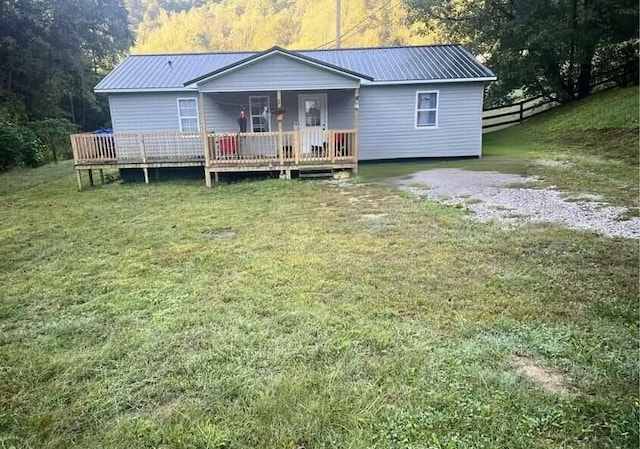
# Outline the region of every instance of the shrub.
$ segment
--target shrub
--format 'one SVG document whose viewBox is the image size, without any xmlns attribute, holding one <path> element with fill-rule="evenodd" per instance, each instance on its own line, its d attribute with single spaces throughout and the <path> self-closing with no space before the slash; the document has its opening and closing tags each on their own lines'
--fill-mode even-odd
<svg viewBox="0 0 640 449">
<path fill-rule="evenodd" d="M 0 171 L 5 171 L 13 167 L 23 166 L 34 167 L 44 163 L 44 147 L 42 143 L 35 133 L 28 127 L 16 125 L 11 122 L 0 117 Z"/>
<path fill-rule="evenodd" d="M 29 126 L 44 145 L 48 151 L 47 159 L 55 161 L 59 159 L 68 159 L 73 157 L 69 135 L 77 131 L 77 127 L 73 123 L 66 119 L 62 118 L 50 118 L 42 120 L 31 122 Z"/>
</svg>

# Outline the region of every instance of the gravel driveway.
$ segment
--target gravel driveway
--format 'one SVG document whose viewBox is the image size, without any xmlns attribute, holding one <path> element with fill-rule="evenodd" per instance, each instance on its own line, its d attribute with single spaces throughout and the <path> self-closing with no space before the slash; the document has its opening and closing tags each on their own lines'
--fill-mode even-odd
<svg viewBox="0 0 640 449">
<path fill-rule="evenodd" d="M 587 194 L 579 197 L 577 201 L 567 201 L 557 189 L 517 187 L 512 184 L 537 184 L 538 178 L 495 172 L 470 171 L 457 169 L 437 169 L 418 172 L 410 176 L 393 179 L 401 188 L 425 198 L 447 204 L 463 206 L 475 213 L 471 218 L 482 222 L 495 221 L 502 224 L 513 226 L 527 222 L 550 223 L 558 223 L 573 229 L 588 231 L 611 237 L 640 238 L 640 219 L 620 220 L 620 216 L 628 210 L 624 207 L 606 205 L 600 196 Z"/>
</svg>

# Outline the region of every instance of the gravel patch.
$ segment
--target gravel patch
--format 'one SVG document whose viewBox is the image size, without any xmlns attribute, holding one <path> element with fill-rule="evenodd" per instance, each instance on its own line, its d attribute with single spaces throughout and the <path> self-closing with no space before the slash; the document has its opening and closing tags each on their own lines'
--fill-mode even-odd
<svg viewBox="0 0 640 449">
<path fill-rule="evenodd" d="M 469 218 L 482 222 L 494 221 L 504 226 L 511 227 L 526 223 L 558 223 L 570 228 L 592 232 L 609 237 L 640 238 L 640 219 L 620 220 L 620 216 L 626 212 L 628 208 L 609 205 L 601 201 L 601 197 L 589 194 L 567 201 L 559 190 L 547 188 L 527 188 L 527 184 L 535 185 L 539 178 L 493 172 L 468 171 L 457 169 L 434 169 L 420 172 L 395 180 L 400 187 L 421 197 L 447 204 L 465 207 L 475 213 Z"/>
</svg>

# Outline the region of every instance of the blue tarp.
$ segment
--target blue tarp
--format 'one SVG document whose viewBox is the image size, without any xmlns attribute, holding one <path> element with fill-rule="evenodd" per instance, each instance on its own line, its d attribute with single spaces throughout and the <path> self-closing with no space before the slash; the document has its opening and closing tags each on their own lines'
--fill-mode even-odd
<svg viewBox="0 0 640 449">
<path fill-rule="evenodd" d="M 111 128 L 100 128 L 91 132 L 93 134 L 113 134 L 113 129 Z"/>
</svg>

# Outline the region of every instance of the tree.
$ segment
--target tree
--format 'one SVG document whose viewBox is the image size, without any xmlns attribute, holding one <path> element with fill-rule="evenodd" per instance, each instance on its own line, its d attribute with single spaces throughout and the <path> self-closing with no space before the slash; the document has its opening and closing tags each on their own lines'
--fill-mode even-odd
<svg viewBox="0 0 640 449">
<path fill-rule="evenodd" d="M 121 0 L 0 0 L 0 102 L 17 101 L 23 104 L 26 117 L 32 119 L 67 117 L 84 126 L 91 124 L 100 108 L 100 103 L 94 97 L 92 90 L 97 81 L 113 66 L 132 43 L 131 35 L 127 25 L 127 14 Z"/>
<path fill-rule="evenodd" d="M 96 98 L 92 88 L 116 63 L 132 43 L 132 35 L 128 28 L 126 11 L 121 0 L 0 0 L 0 125 L 6 130 L 1 137 L 0 148 L 1 170 L 16 165 L 33 165 L 52 155 L 51 146 L 63 149 L 54 137 L 74 127 L 64 120 L 69 119 L 84 129 L 102 126 L 108 121 L 108 109 L 103 98 Z M 42 150 L 43 139 L 38 137 L 38 126 L 46 128 L 44 143 L 50 145 L 49 152 Z"/>
<path fill-rule="evenodd" d="M 618 67 L 637 72 L 638 0 L 408 0 L 415 17 L 444 30 L 448 39 L 466 44 L 477 54 L 481 55 L 498 74 L 499 81 L 490 85 L 490 97 L 495 101 L 507 101 L 510 94 L 519 90 L 529 95 L 554 95 L 566 100 L 589 94 L 594 77 Z"/>
</svg>

